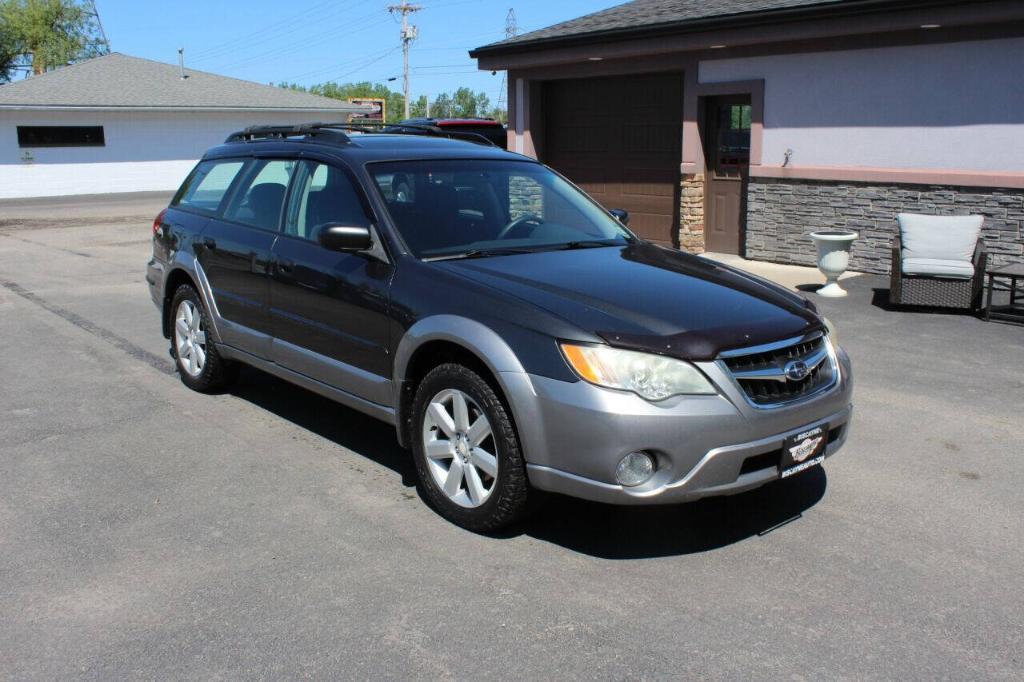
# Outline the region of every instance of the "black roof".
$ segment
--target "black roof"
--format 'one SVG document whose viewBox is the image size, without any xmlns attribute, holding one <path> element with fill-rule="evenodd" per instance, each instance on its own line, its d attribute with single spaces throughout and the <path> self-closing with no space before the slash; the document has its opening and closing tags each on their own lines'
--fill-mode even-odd
<svg viewBox="0 0 1024 682">
<path fill-rule="evenodd" d="M 893 8 L 903 6 L 950 3 L 907 0 L 635 0 L 630 2 L 474 49 L 469 54 L 473 57 L 514 52 L 555 42 L 574 42 L 619 34 L 648 32 L 656 29 L 681 30 L 694 30 L 715 28 L 721 25 L 766 19 L 772 16 L 799 16 L 813 11 L 842 13 Z"/>
</svg>

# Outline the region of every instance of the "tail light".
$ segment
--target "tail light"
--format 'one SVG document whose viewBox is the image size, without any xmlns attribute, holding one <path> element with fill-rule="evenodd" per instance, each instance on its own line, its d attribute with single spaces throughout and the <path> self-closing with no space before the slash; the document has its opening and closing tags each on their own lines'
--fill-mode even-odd
<svg viewBox="0 0 1024 682">
<path fill-rule="evenodd" d="M 153 233 L 154 238 L 160 230 L 166 213 L 168 209 L 163 209 L 156 217 L 153 222 L 152 229 Z"/>
</svg>

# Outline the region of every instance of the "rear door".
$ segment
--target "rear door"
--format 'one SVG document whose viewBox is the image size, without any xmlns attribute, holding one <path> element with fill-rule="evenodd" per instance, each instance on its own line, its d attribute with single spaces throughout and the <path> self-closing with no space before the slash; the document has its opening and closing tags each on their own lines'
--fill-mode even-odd
<svg viewBox="0 0 1024 682">
<path fill-rule="evenodd" d="M 196 246 L 197 256 L 209 282 L 217 311 L 222 321 L 219 328 L 224 343 L 263 358 L 270 356 L 269 271 L 271 248 L 278 234 L 287 186 L 296 161 L 288 158 L 257 158 L 246 161 L 220 214 L 211 219 Z"/>
<path fill-rule="evenodd" d="M 386 349 L 388 334 L 388 287 L 393 270 L 392 265 L 372 256 L 327 251 L 317 241 L 319 233 L 329 224 L 372 226 L 369 205 L 353 176 L 340 166 L 313 159 L 302 160 L 295 172 L 282 234 L 273 246 L 270 288 L 270 309 L 273 332 L 272 358 L 278 364 L 381 405 L 391 400 L 390 361 Z"/>
</svg>

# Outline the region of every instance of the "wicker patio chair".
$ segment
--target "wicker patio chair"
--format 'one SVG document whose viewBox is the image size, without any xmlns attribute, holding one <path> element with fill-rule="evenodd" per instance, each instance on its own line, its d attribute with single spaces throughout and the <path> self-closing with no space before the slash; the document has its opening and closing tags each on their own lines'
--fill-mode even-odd
<svg viewBox="0 0 1024 682">
<path fill-rule="evenodd" d="M 983 220 L 983 216 L 953 216 L 945 217 L 910 214 L 898 214 L 900 233 L 893 242 L 892 253 L 891 281 L 889 299 L 891 304 L 968 309 L 973 310 L 979 307 L 982 295 L 987 254 L 980 232 Z"/>
</svg>

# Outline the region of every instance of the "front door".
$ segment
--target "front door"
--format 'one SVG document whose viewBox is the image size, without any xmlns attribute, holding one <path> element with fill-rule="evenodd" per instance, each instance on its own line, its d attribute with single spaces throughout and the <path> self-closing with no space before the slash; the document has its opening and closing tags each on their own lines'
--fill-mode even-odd
<svg viewBox="0 0 1024 682">
<path fill-rule="evenodd" d="M 378 404 L 390 401 L 390 362 L 386 348 L 388 336 L 388 288 L 393 266 L 367 254 L 342 253 L 325 249 L 318 242 L 319 233 L 328 225 L 371 226 L 367 203 L 349 174 L 341 167 L 304 159 L 297 170 L 287 208 L 284 230 L 273 247 L 270 290 L 270 313 L 273 330 L 272 357 L 277 364 Z"/>
<path fill-rule="evenodd" d="M 704 115 L 706 172 L 705 177 L 705 247 L 707 251 L 732 254 L 742 254 L 744 250 L 745 202 L 750 156 L 751 105 L 749 95 L 706 98 Z"/>
</svg>

